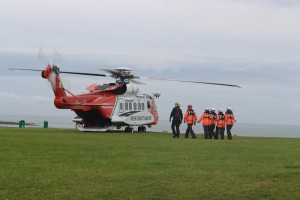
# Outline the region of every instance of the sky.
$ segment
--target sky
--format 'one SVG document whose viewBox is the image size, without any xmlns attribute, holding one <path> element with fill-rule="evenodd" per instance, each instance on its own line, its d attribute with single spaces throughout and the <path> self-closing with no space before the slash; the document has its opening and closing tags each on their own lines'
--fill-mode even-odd
<svg viewBox="0 0 300 200">
<path fill-rule="evenodd" d="M 156 102 L 161 120 L 168 119 L 175 102 L 179 102 L 184 112 L 188 104 L 192 104 L 199 116 L 207 107 L 224 110 L 229 106 L 234 112 L 238 123 L 279 124 L 299 124 L 298 116 L 300 112 L 299 95 L 300 55 L 300 2 L 296 0 L 131 0 L 74 0 L 70 1 L 46 0 L 29 0 L 25 1 L 9 0 L 0 0 L 0 114 L 5 115 L 26 115 L 63 116 L 72 118 L 76 115 L 71 110 L 57 110 L 53 104 L 53 93 L 48 83 L 36 72 L 12 71 L 8 68 L 23 68 L 44 69 L 47 61 L 39 59 L 38 54 L 39 48 L 43 48 L 50 61 L 57 63 L 61 70 L 95 73 L 104 73 L 96 68 L 103 67 L 129 67 L 135 75 L 140 76 L 203 81 L 237 84 L 242 88 L 223 87 L 197 84 L 159 81 L 145 81 L 146 85 L 138 86 L 145 93 L 161 92 L 161 96 Z M 62 74 L 65 87 L 75 93 L 82 93 L 87 86 L 94 83 L 102 84 L 115 81 L 109 78 L 89 77 Z M 59 59 L 53 51 L 54 47 L 63 58 Z"/>
</svg>

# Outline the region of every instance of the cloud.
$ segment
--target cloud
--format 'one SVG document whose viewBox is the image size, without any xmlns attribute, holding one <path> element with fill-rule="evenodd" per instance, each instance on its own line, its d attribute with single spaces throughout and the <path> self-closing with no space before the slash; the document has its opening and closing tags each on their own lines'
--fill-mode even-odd
<svg viewBox="0 0 300 200">
<path fill-rule="evenodd" d="M 109 67 L 113 68 L 123 66 L 132 68 L 135 75 L 151 77 L 164 77 L 174 79 L 188 79 L 204 81 L 231 83 L 241 85 L 243 89 L 238 89 L 170 82 L 166 83 L 146 81 L 147 85 L 141 86 L 145 93 L 151 93 L 161 89 L 162 95 L 157 102 L 162 118 L 168 118 L 169 112 L 177 100 L 185 106 L 192 103 L 199 112 L 207 107 L 224 108 L 230 106 L 236 111 L 240 122 L 271 123 L 298 123 L 296 113 L 300 112 L 297 102 L 299 87 L 299 65 L 300 5 L 299 1 L 259 0 L 250 1 L 246 0 L 193 0 L 183 1 L 155 0 L 151 1 L 117 0 L 92 1 L 75 0 L 71 2 L 55 0 L 39 2 L 32 0 L 21 2 L 14 0 L 3 0 L 0 4 L 0 21 L 2 30 L 0 34 L 0 58 L 1 76 L 0 81 L 1 111 L 29 113 L 38 111 L 51 114 L 64 112 L 53 107 L 53 94 L 46 81 L 41 78 L 39 73 L 16 72 L 5 70 L 12 67 L 43 69 L 46 65 L 38 59 L 38 48 L 44 47 L 51 63 L 52 52 L 51 48 L 55 47 L 65 59 L 58 63 L 61 70 L 97 73 L 105 73 L 94 68 Z M 64 76 L 64 86 L 69 87 L 75 93 L 81 93 L 87 85 L 97 82 L 112 82 L 114 80 L 91 77 Z M 290 119 L 281 119 L 277 116 L 291 116 Z"/>
</svg>

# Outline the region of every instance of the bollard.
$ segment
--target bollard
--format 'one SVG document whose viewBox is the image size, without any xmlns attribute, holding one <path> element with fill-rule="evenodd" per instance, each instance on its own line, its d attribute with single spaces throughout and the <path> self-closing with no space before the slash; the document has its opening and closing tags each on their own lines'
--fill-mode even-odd
<svg viewBox="0 0 300 200">
<path fill-rule="evenodd" d="M 20 120 L 19 123 L 19 128 L 25 128 L 25 121 L 24 120 Z"/>
<path fill-rule="evenodd" d="M 48 121 L 44 121 L 44 128 L 48 128 Z"/>
</svg>

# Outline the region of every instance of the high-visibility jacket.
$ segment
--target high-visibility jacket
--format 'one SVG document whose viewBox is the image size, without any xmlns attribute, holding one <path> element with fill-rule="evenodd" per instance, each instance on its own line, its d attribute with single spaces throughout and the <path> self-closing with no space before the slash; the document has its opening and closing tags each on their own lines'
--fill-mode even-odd
<svg viewBox="0 0 300 200">
<path fill-rule="evenodd" d="M 211 125 L 216 124 L 216 120 L 217 116 L 216 114 L 210 114 L 211 116 Z"/>
<path fill-rule="evenodd" d="M 226 125 L 233 125 L 235 121 L 235 117 L 233 113 L 232 114 L 226 113 L 225 116 L 225 121 Z"/>
<path fill-rule="evenodd" d="M 196 123 L 197 119 L 197 116 L 195 112 L 193 111 L 195 110 L 192 110 L 188 109 L 185 113 L 184 117 L 184 121 L 188 122 L 186 123 L 188 124 L 192 124 Z"/>
<path fill-rule="evenodd" d="M 212 116 L 211 115 L 207 113 L 203 113 L 199 119 L 198 122 L 199 124 L 202 120 L 202 125 L 205 126 L 210 126 L 212 121 L 211 117 L 212 119 Z"/>
<path fill-rule="evenodd" d="M 218 114 L 216 118 L 217 123 L 217 127 L 220 128 L 225 128 L 225 118 L 224 114 Z"/>
</svg>

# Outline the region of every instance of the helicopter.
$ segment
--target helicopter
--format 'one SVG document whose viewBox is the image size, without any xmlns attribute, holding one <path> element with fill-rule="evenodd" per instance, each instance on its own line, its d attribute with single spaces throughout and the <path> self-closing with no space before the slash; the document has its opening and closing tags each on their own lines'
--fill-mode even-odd
<svg viewBox="0 0 300 200">
<path fill-rule="evenodd" d="M 65 71 L 61 71 L 56 64 L 47 64 L 45 70 L 21 68 L 13 68 L 13 70 L 40 71 L 42 78 L 47 79 L 50 83 L 55 96 L 54 101 L 55 107 L 59 109 L 69 109 L 75 112 L 77 116 L 72 120 L 76 125 L 77 129 L 81 131 L 87 131 L 101 132 L 118 129 L 125 127 L 124 132 L 134 132 L 134 127 L 137 126 L 139 132 L 146 132 L 146 126 L 150 128 L 158 123 L 159 117 L 155 101 L 161 95 L 159 92 L 155 92 L 151 95 L 142 93 L 135 84 L 143 84 L 137 79 L 146 79 L 185 82 L 234 87 L 241 87 L 237 85 L 186 80 L 182 80 L 159 78 L 144 77 L 132 75 L 132 70 L 126 67 L 119 67 L 114 69 L 104 68 L 99 68 L 108 74 L 90 73 Z M 99 84 L 93 84 L 86 87 L 87 92 L 83 94 L 74 94 L 64 87 L 60 75 L 63 74 L 69 74 L 91 76 L 110 77 L 115 79 L 115 83 Z"/>
</svg>

